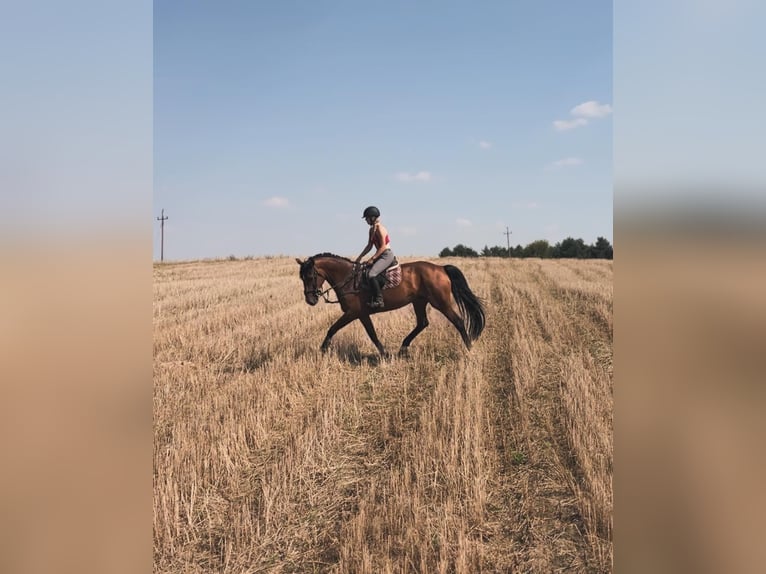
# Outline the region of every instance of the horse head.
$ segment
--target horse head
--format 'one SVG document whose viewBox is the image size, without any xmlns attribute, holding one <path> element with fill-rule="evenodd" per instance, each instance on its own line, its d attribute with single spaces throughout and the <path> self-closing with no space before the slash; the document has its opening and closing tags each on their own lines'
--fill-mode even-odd
<svg viewBox="0 0 766 574">
<path fill-rule="evenodd" d="M 309 305 L 316 305 L 320 297 L 333 288 L 338 287 L 342 288 L 351 277 L 350 273 L 355 264 L 349 259 L 329 253 L 321 253 L 308 258 L 304 262 L 296 258 L 296 262 L 300 265 L 299 275 L 304 285 L 304 293 L 306 301 Z M 328 288 L 324 291 L 322 290 L 325 280 L 328 284 Z"/>
<path fill-rule="evenodd" d="M 296 262 L 300 265 L 299 275 L 303 283 L 304 289 L 304 294 L 306 303 L 312 306 L 316 305 L 322 292 L 321 287 L 325 281 L 325 277 L 318 275 L 315 265 L 314 257 L 310 257 L 304 261 L 296 258 Z"/>
</svg>

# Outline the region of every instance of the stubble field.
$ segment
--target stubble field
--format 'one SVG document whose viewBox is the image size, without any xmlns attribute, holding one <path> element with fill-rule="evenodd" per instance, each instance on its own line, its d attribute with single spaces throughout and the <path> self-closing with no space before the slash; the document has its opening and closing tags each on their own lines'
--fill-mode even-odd
<svg viewBox="0 0 766 574">
<path fill-rule="evenodd" d="M 154 572 L 328 572 L 351 573 L 414 572 L 610 572 L 612 557 L 612 312 L 612 261 L 432 258 L 432 262 L 459 266 L 474 293 L 485 301 L 486 329 L 469 353 L 455 330 L 441 314 L 429 307 L 430 326 L 413 341 L 409 357 L 381 359 L 358 321 L 339 331 L 325 356 L 318 351 L 328 327 L 340 314 L 339 305 L 306 305 L 294 258 L 154 264 Z M 393 352 L 416 324 L 410 307 L 372 317 L 381 342 Z"/>
</svg>

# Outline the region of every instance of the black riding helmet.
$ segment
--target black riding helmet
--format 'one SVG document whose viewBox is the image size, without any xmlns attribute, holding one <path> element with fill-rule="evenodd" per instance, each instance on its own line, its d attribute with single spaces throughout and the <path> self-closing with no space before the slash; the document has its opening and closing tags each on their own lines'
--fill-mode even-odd
<svg viewBox="0 0 766 574">
<path fill-rule="evenodd" d="M 369 206 L 364 210 L 363 215 L 363 219 L 364 219 L 368 217 L 380 217 L 380 212 L 377 207 L 373 206 Z"/>
</svg>

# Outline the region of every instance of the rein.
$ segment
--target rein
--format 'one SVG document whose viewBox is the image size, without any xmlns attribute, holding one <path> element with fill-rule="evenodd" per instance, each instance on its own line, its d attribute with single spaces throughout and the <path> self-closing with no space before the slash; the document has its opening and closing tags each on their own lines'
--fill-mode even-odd
<svg viewBox="0 0 766 574">
<path fill-rule="evenodd" d="M 335 289 L 337 295 L 343 287 L 345 287 L 354 277 L 357 268 L 357 264 L 354 264 L 350 273 L 342 283 L 337 285 L 333 285 L 330 279 L 325 275 L 317 271 L 315 267 L 312 268 L 315 274 L 314 282 L 315 288 L 312 290 L 304 290 L 304 294 L 312 293 L 324 299 L 328 303 L 336 304 L 340 303 L 340 297 L 335 301 L 330 300 L 328 293 Z M 323 291 L 322 291 L 316 287 L 316 276 L 320 276 L 328 283 L 329 287 Z"/>
</svg>

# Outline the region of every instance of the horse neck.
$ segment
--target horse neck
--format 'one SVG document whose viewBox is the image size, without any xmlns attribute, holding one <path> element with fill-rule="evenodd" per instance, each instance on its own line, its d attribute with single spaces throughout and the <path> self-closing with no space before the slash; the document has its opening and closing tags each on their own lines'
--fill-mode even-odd
<svg viewBox="0 0 766 574">
<path fill-rule="evenodd" d="M 349 274 L 352 264 L 349 262 L 342 259 L 326 257 L 323 257 L 315 260 L 315 268 L 334 282 L 342 280 Z"/>
</svg>

